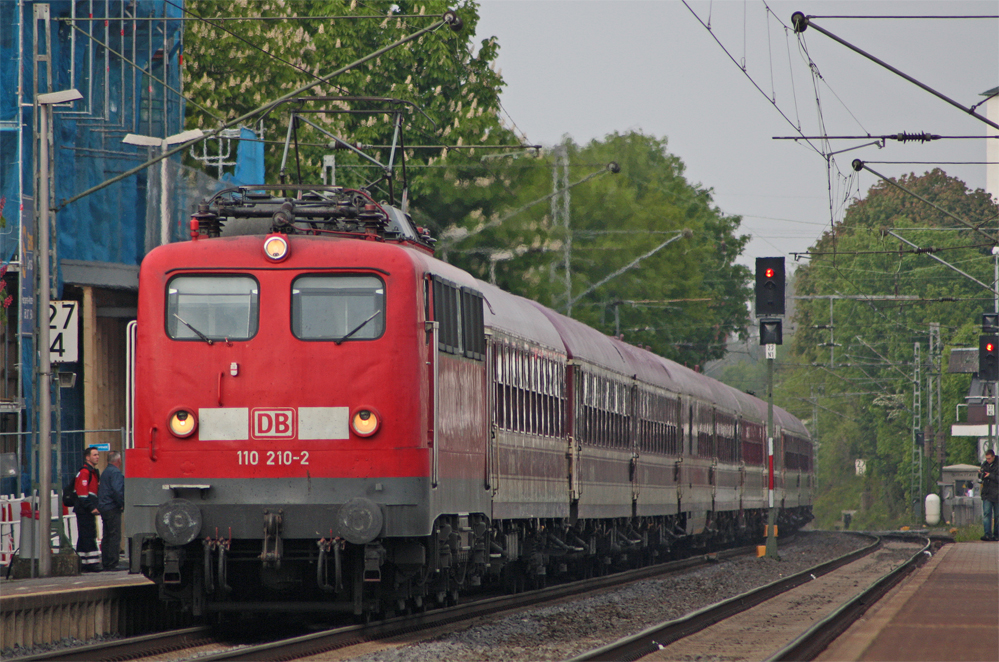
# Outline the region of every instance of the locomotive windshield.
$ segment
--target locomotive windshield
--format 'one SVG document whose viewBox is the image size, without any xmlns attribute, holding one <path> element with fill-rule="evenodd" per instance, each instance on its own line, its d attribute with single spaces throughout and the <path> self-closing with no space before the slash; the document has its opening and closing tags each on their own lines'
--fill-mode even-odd
<svg viewBox="0 0 999 662">
<path fill-rule="evenodd" d="M 340 342 L 346 339 L 357 340 L 375 339 L 382 335 L 385 325 L 385 290 L 383 281 L 376 276 L 314 275 L 296 278 L 292 286 L 292 330 L 296 337 L 305 340 L 329 340 Z"/>
<path fill-rule="evenodd" d="M 245 276 L 181 276 L 171 279 L 167 286 L 167 305 L 166 326 L 168 337 L 178 340 L 248 340 L 257 333 L 259 288 L 255 279 Z"/>
</svg>

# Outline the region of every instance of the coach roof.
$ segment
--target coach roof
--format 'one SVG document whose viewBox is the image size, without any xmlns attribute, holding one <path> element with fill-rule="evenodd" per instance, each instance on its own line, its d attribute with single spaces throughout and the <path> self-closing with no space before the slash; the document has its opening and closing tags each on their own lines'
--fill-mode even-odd
<svg viewBox="0 0 999 662">
<path fill-rule="evenodd" d="M 566 351 L 558 332 L 549 320 L 532 301 L 504 291 L 493 285 L 477 280 L 476 285 L 484 297 L 484 326 L 539 344 L 562 354 Z"/>
<path fill-rule="evenodd" d="M 620 374 L 630 377 L 634 375 L 635 371 L 620 349 L 616 347 L 612 339 L 604 334 L 578 321 L 560 314 L 542 306 L 535 302 L 531 303 L 547 317 L 560 335 L 569 359 L 590 363 Z"/>
</svg>

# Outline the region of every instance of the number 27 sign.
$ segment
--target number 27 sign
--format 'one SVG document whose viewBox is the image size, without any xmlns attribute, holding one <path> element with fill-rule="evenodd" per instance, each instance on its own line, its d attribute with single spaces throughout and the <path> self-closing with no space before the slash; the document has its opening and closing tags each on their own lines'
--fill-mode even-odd
<svg viewBox="0 0 999 662">
<path fill-rule="evenodd" d="M 49 312 L 50 342 L 49 354 L 51 363 L 69 363 L 78 361 L 78 319 L 79 301 L 51 301 Z"/>
</svg>

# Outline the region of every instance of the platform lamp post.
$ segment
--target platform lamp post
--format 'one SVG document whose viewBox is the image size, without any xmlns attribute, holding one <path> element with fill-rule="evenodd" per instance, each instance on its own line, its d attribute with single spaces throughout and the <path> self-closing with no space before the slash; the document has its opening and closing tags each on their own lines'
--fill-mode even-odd
<svg viewBox="0 0 999 662">
<path fill-rule="evenodd" d="M 60 104 L 70 103 L 83 98 L 82 94 L 75 89 L 36 95 L 36 101 L 39 111 L 39 137 L 38 192 L 39 202 L 37 268 L 39 283 L 37 290 L 37 318 L 43 323 L 37 324 L 38 336 L 36 370 L 39 398 L 39 519 L 36 527 L 39 576 L 45 577 L 51 575 L 51 518 L 52 458 L 51 419 L 52 413 L 50 344 L 48 316 L 50 305 L 50 198 L 50 160 L 49 143 L 51 135 L 50 126 L 52 120 L 51 107 Z"/>
<path fill-rule="evenodd" d="M 171 146 L 188 142 L 200 138 L 205 134 L 199 129 L 193 129 L 163 138 L 128 133 L 121 141 L 126 144 L 151 147 L 160 147 L 164 155 Z M 169 211 L 168 204 L 169 200 L 168 173 L 169 159 L 163 157 L 160 161 L 160 246 L 169 243 Z"/>
<path fill-rule="evenodd" d="M 994 258 L 994 280 L 993 284 L 994 298 L 994 307 L 995 315 L 999 316 L 999 246 L 993 246 L 991 252 Z M 993 406 L 994 420 L 989 422 L 994 424 L 994 428 L 999 434 L 999 381 L 992 384 L 993 388 Z M 995 328 L 999 329 L 999 317 L 993 318 Z M 995 449 L 995 445 L 990 438 L 990 448 Z M 984 454 L 981 459 L 984 460 Z"/>
<path fill-rule="evenodd" d="M 767 558 L 778 558 L 776 539 L 776 518 L 774 492 L 775 484 L 774 440 L 775 432 L 773 418 L 773 376 L 777 345 L 782 344 L 782 321 L 779 316 L 785 315 L 785 266 L 783 257 L 756 258 L 756 314 L 760 319 L 760 344 L 765 346 L 767 363 L 767 395 L 768 409 L 767 432 L 768 468 L 768 518 L 765 553 Z"/>
</svg>

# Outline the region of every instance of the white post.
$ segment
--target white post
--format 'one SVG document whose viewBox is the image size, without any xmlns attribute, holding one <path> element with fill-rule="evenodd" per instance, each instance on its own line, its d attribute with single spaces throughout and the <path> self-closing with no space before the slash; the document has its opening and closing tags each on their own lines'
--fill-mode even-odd
<svg viewBox="0 0 999 662">
<path fill-rule="evenodd" d="M 994 270 L 996 279 L 992 281 L 992 289 L 995 293 L 995 312 L 999 313 L 999 246 L 992 246 L 992 254 L 995 264 Z M 993 412 L 995 415 L 995 423 L 994 427 L 997 433 L 999 433 L 999 381 L 992 384 L 993 408 Z M 989 446 L 995 451 L 995 446 L 992 442 L 992 436 L 990 433 L 989 438 Z M 985 460 L 984 456 L 978 459 Z"/>
<path fill-rule="evenodd" d="M 51 575 L 51 503 L 50 494 L 52 490 L 51 441 L 51 373 L 49 325 L 50 291 L 50 255 L 49 216 L 50 208 L 49 193 L 50 187 L 49 152 L 51 105 L 70 102 L 84 98 L 76 89 L 37 95 L 40 132 L 38 183 L 39 189 L 38 249 L 36 255 L 38 263 L 39 284 L 37 293 L 36 324 L 38 328 L 37 366 L 36 370 L 39 387 L 39 488 L 37 538 L 39 561 L 39 576 L 45 577 Z"/>
<path fill-rule="evenodd" d="M 168 244 L 170 239 L 169 227 L 168 171 L 169 160 L 164 157 L 160 162 L 161 166 L 160 185 L 160 215 L 161 219 L 160 236 L 160 245 Z M 162 151 L 164 154 L 169 150 L 169 146 L 166 140 L 162 141 Z"/>
<path fill-rule="evenodd" d="M 51 553 L 48 526 L 50 515 L 50 502 L 46 497 L 51 489 L 51 398 L 50 385 L 51 367 L 49 351 L 50 344 L 49 331 L 50 286 L 49 243 L 49 107 L 39 99 L 40 144 L 39 149 L 39 188 L 38 249 L 36 253 L 39 278 L 36 323 L 38 327 L 38 344 L 36 348 L 39 403 L 39 493 L 41 497 L 38 504 L 39 518 L 36 527 L 36 548 L 39 560 L 39 576 L 45 577 L 51 574 Z"/>
</svg>

